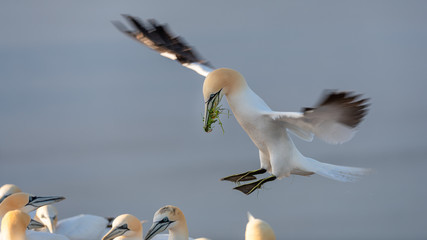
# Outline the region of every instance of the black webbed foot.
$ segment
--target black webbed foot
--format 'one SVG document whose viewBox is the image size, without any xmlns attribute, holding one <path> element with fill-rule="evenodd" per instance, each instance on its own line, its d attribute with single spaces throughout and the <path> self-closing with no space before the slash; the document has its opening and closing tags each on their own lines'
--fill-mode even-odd
<svg viewBox="0 0 427 240">
<path fill-rule="evenodd" d="M 239 182 L 246 181 L 254 180 L 257 178 L 253 175 L 262 174 L 266 172 L 266 170 L 261 168 L 257 170 L 245 172 L 246 173 L 237 174 L 225 177 L 220 180 L 223 181 L 229 181 L 237 183 Z"/>
<path fill-rule="evenodd" d="M 238 186 L 234 188 L 232 188 L 238 190 L 247 195 L 251 194 L 253 192 L 257 189 L 261 188 L 261 186 L 267 182 L 276 180 L 276 176 L 272 175 L 272 176 L 250 183 Z"/>
</svg>

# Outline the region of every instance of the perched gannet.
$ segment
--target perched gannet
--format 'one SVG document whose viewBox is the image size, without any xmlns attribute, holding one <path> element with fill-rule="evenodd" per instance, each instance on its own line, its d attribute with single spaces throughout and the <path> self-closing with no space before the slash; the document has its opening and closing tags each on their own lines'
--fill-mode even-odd
<svg viewBox="0 0 427 240">
<path fill-rule="evenodd" d="M 35 220 L 39 221 L 39 222 L 43 223 L 50 233 L 54 233 L 56 230 L 57 220 L 58 222 L 57 215 L 57 209 L 52 205 L 46 205 L 41 207 L 36 210 Z"/>
<path fill-rule="evenodd" d="M 1 187 L 0 188 L 0 203 L 7 197 L 13 193 L 22 192 L 20 188 L 13 184 L 5 184 Z"/>
<path fill-rule="evenodd" d="M 109 222 L 106 218 L 98 216 L 87 214 L 83 214 L 64 219 L 58 221 L 57 213 L 57 209 L 52 205 L 48 205 L 37 209 L 36 215 L 36 220 L 40 221 L 48 228 L 49 232 L 54 233 L 60 234 L 66 236 L 72 240 L 98 240 L 108 231 L 107 226 Z"/>
<path fill-rule="evenodd" d="M 144 240 L 154 239 L 155 240 L 188 240 L 193 238 L 189 238 L 187 223 L 184 215 L 182 211 L 177 207 L 168 205 L 159 209 L 154 215 L 153 219 L 153 223 L 145 237 Z M 166 230 L 169 230 L 169 234 L 158 234 Z M 157 235 L 160 238 L 153 238 Z M 196 240 L 200 240 L 203 238 L 198 238 Z"/>
<path fill-rule="evenodd" d="M 314 136 L 333 144 L 344 143 L 352 138 L 356 128 L 367 112 L 367 99 L 360 99 L 360 95 L 349 92 L 329 92 L 315 108 L 306 108 L 301 112 L 279 112 L 271 110 L 263 100 L 251 90 L 243 76 L 237 71 L 225 68 L 217 69 L 212 71 L 206 68 L 204 72 L 199 74 L 206 76 L 203 86 L 203 93 L 205 104 L 204 129 L 207 133 L 212 130 L 211 125 L 219 120 L 220 109 L 219 104 L 224 94 L 236 119 L 252 140 L 259 150 L 260 164 L 260 169 L 230 176 L 221 179 L 234 182 L 247 181 L 257 179 L 254 175 L 268 172 L 273 175 L 254 182 L 236 187 L 234 188 L 248 194 L 261 187 L 264 183 L 289 176 L 293 174 L 307 176 L 315 173 L 336 180 L 346 182 L 354 181 L 369 171 L 367 169 L 339 166 L 320 162 L 302 155 L 295 146 L 289 135 L 290 132 L 307 141 L 312 141 Z M 122 26 L 118 28 L 142 43 L 164 55 L 165 51 L 163 46 L 166 38 L 171 43 L 175 38 L 178 45 L 181 39 L 171 37 L 164 29 L 154 24 L 154 28 L 148 29 L 139 21 L 135 18 L 127 16 L 128 20 L 135 26 L 136 30 L 132 31 L 126 30 Z M 173 54 L 174 48 L 168 48 L 167 55 Z M 189 58 L 187 63 L 194 63 Z M 164 37 L 149 37 L 160 35 Z M 177 51 L 176 56 L 180 56 Z"/>
<path fill-rule="evenodd" d="M 32 220 L 30 216 L 26 213 L 21 210 L 13 210 L 6 213 L 2 220 L 1 225 L 1 231 L 0 240 L 69 240 L 64 236 L 55 234 L 38 232 L 30 231 L 26 231 L 26 229 L 30 229 L 37 228 L 44 226 L 43 224 L 36 221 Z"/>
<path fill-rule="evenodd" d="M 42 206 L 47 205 L 64 200 L 66 198 L 58 196 L 54 196 L 44 197 L 31 195 L 27 193 L 19 192 L 11 195 L 4 199 L 0 204 L 0 219 L 9 211 L 19 209 L 26 213 L 28 213 Z"/>
<path fill-rule="evenodd" d="M 273 230 L 268 223 L 260 219 L 258 219 L 254 218 L 248 211 L 248 222 L 246 226 L 245 236 L 245 240 L 276 240 L 276 238 Z"/>
<path fill-rule="evenodd" d="M 122 214 L 114 219 L 111 230 L 105 234 L 102 240 L 110 240 L 114 239 L 119 240 L 142 240 L 143 232 L 142 222 L 134 216 L 130 214 Z"/>
</svg>

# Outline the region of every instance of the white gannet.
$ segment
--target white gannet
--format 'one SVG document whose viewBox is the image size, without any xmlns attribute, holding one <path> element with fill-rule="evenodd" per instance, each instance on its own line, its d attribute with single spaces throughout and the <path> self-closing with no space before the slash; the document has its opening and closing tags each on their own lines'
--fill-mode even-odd
<svg viewBox="0 0 427 240">
<path fill-rule="evenodd" d="M 205 103 L 204 128 L 206 132 L 211 131 L 211 125 L 217 121 L 220 110 L 218 105 L 224 94 L 236 119 L 252 140 L 259 150 L 260 169 L 230 176 L 221 179 L 234 182 L 247 181 L 257 179 L 254 175 L 268 172 L 273 175 L 251 183 L 238 186 L 234 188 L 246 194 L 250 194 L 267 182 L 289 176 L 293 174 L 307 176 L 315 173 L 339 181 L 348 182 L 356 180 L 370 170 L 360 168 L 339 166 L 320 162 L 302 155 L 295 146 L 289 135 L 290 132 L 307 141 L 312 141 L 314 136 L 333 144 L 344 143 L 352 138 L 356 128 L 367 112 L 367 99 L 360 99 L 360 95 L 349 92 L 331 92 L 324 96 L 323 100 L 315 108 L 306 108 L 301 112 L 279 112 L 271 110 L 265 102 L 251 90 L 243 76 L 235 70 L 223 68 L 214 70 L 207 68 L 201 73 L 192 68 L 191 69 L 206 77 L 203 86 L 203 94 Z M 126 16 L 127 20 L 137 29 L 133 31 L 127 30 L 123 25 L 115 24 L 121 31 L 162 54 L 174 55 L 181 64 L 187 67 L 193 60 L 179 54 L 184 49 L 190 50 L 181 38 L 173 37 L 163 27 L 153 24 L 150 30 L 139 20 L 130 16 Z M 174 47 L 164 48 L 165 42 L 174 43 Z M 195 63 L 199 63 L 203 60 L 198 59 Z M 182 58 L 187 64 L 183 64 Z"/>
<path fill-rule="evenodd" d="M 213 71 L 206 77 L 203 87 L 203 93 L 205 100 L 205 131 L 209 130 L 210 112 L 216 109 L 223 95 L 225 95 L 235 118 L 246 132 L 259 150 L 261 169 L 230 176 L 222 179 L 236 182 L 249 180 L 253 179 L 253 175 L 263 173 L 267 171 L 273 175 L 266 178 L 247 184 L 241 185 L 235 188 L 246 194 L 252 193 L 255 189 L 259 188 L 266 182 L 287 177 L 293 174 L 307 176 L 315 173 L 336 180 L 347 182 L 356 180 L 368 171 L 367 169 L 339 166 L 320 162 L 302 155 L 295 146 L 289 135 L 289 131 L 307 141 L 312 141 L 314 135 L 327 142 L 335 144 L 346 142 L 354 136 L 356 126 L 361 122 L 366 113 L 367 99 L 358 100 L 360 96 L 347 92 L 332 92 L 325 96 L 318 106 L 306 109 L 302 112 L 280 112 L 272 111 L 265 102 L 252 91 L 241 74 L 233 69 L 222 68 Z"/>
<path fill-rule="evenodd" d="M 184 215 L 182 211 L 177 207 L 168 205 L 159 209 L 154 215 L 153 219 L 153 223 L 146 235 L 144 240 L 154 239 L 152 240 L 190 240 L 193 238 L 189 238 L 187 223 Z M 158 234 L 166 230 L 169 230 L 169 234 Z M 197 240 L 201 240 L 206 238 L 198 238 Z"/>
<path fill-rule="evenodd" d="M 19 209 L 26 213 L 33 211 L 42 206 L 52 204 L 63 200 L 66 198 L 59 196 L 52 196 L 46 197 L 30 195 L 30 194 L 22 192 L 18 192 L 10 195 L 3 200 L 0 204 L 0 219 L 9 211 Z"/>
<path fill-rule="evenodd" d="M 36 212 L 34 219 L 44 224 L 44 225 L 50 233 L 54 233 L 56 230 L 57 220 L 58 222 L 57 215 L 57 209 L 52 205 L 46 205 L 37 209 Z"/>
<path fill-rule="evenodd" d="M 112 239 L 121 240 L 142 240 L 143 232 L 142 222 L 134 216 L 130 214 L 122 214 L 114 219 L 111 230 L 105 234 L 102 238 L 102 240 L 114 240 Z"/>
<path fill-rule="evenodd" d="M 49 232 L 58 234 L 66 236 L 72 240 L 99 240 L 108 230 L 107 226 L 109 222 L 106 218 L 89 214 L 83 214 L 63 219 L 58 221 L 57 213 L 57 209 L 52 205 L 48 205 L 37 209 L 36 215 L 35 219 L 41 222 L 48 228 Z"/>
<path fill-rule="evenodd" d="M 276 240 L 276 238 L 273 230 L 268 223 L 260 219 L 258 219 L 254 218 L 248 211 L 248 222 L 246 226 L 245 236 L 245 240 Z"/>
<path fill-rule="evenodd" d="M 21 210 L 13 210 L 6 213 L 3 218 L 1 224 L 1 231 L 0 240 L 69 240 L 64 236 L 55 234 L 39 232 L 31 231 L 26 231 L 26 229 L 30 229 L 37 228 L 44 226 L 43 224 L 36 221 L 32 220 L 30 216 L 26 213 Z"/>
<path fill-rule="evenodd" d="M 1 187 L 0 188 L 0 203 L 7 197 L 13 193 L 22 192 L 20 188 L 13 184 L 5 184 Z"/>
</svg>

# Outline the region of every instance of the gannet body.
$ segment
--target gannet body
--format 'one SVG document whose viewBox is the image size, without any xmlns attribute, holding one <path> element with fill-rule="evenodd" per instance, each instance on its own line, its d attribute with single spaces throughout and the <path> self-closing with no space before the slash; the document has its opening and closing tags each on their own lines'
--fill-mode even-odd
<svg viewBox="0 0 427 240">
<path fill-rule="evenodd" d="M 98 216 L 87 214 L 83 214 L 60 220 L 59 222 L 57 219 L 57 210 L 53 205 L 49 205 L 37 209 L 36 215 L 35 219 L 41 222 L 48 228 L 49 232 L 54 233 L 60 234 L 66 236 L 72 240 L 99 240 L 108 230 L 107 226 L 109 222 L 106 218 Z"/>
<path fill-rule="evenodd" d="M 268 223 L 260 219 L 258 219 L 254 218 L 248 211 L 248 222 L 246 226 L 245 236 L 245 240 L 276 240 L 276 238 L 273 230 Z"/>
<path fill-rule="evenodd" d="M 108 231 L 107 227 L 108 223 L 107 219 L 103 217 L 87 214 L 82 214 L 76 216 L 64 219 L 58 221 L 56 233 L 67 236 L 71 240 L 98 240 Z"/>
<path fill-rule="evenodd" d="M 1 225 L 1 229 L 0 240 L 69 240 L 64 236 L 60 236 L 62 235 L 40 232 L 30 231 L 26 231 L 27 228 L 31 228 L 30 225 L 37 226 L 37 222 L 31 219 L 29 215 L 21 210 L 13 210 L 7 212 L 2 220 Z M 40 222 L 38 226 L 43 226 Z"/>
<path fill-rule="evenodd" d="M 5 184 L 1 187 L 0 188 L 0 203 L 7 197 L 13 193 L 22 192 L 20 188 L 13 184 Z"/>
<path fill-rule="evenodd" d="M 203 94 L 205 102 L 204 129 L 207 133 L 212 130 L 211 125 L 217 121 L 220 113 L 218 105 L 224 94 L 236 119 L 249 136 L 259 150 L 261 169 L 256 170 L 230 176 L 222 179 L 227 181 L 238 182 L 257 179 L 254 175 L 269 172 L 271 176 L 248 184 L 240 185 L 236 189 L 248 194 L 261 187 L 266 182 L 288 177 L 292 174 L 307 176 L 316 173 L 325 177 L 344 182 L 355 181 L 370 170 L 359 168 L 339 166 L 320 162 L 304 156 L 298 151 L 288 133 L 290 132 L 307 141 L 312 141 L 314 136 L 333 144 L 343 143 L 351 139 L 356 132 L 356 128 L 366 114 L 368 105 L 366 99 L 359 99 L 360 95 L 349 92 L 330 92 L 316 108 L 308 108 L 301 112 L 277 112 L 272 110 L 248 85 L 242 75 L 235 70 L 224 68 L 213 70 L 213 68 L 200 73 L 196 71 L 201 75 L 206 76 L 203 86 Z M 179 56 L 180 50 L 173 51 L 180 48 L 165 48 L 165 39 L 170 42 L 178 37 L 172 38 L 165 28 L 158 28 L 156 24 L 152 29 L 146 28 L 142 22 L 130 16 L 125 16 L 137 30 L 131 31 L 127 30 L 123 25 L 115 23 L 117 27 L 123 32 L 154 50 L 158 51 L 163 56 L 168 56 L 173 60 L 172 55 Z M 185 64 L 176 57 L 183 66 L 193 63 L 200 63 L 200 59 L 195 60 L 190 58 L 185 59 Z M 165 37 L 150 37 L 160 35 Z"/>
</svg>

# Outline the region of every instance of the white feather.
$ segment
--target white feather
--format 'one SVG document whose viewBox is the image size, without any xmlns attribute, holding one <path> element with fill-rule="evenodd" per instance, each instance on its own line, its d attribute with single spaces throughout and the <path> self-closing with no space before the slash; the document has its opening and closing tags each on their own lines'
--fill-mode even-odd
<svg viewBox="0 0 427 240">
<path fill-rule="evenodd" d="M 58 221 L 56 232 L 58 234 L 64 235 L 73 240 L 97 240 L 101 239 L 105 232 L 106 234 L 108 221 L 105 218 L 98 216 L 86 214 L 81 214 L 83 215 L 79 215 Z"/>
</svg>

